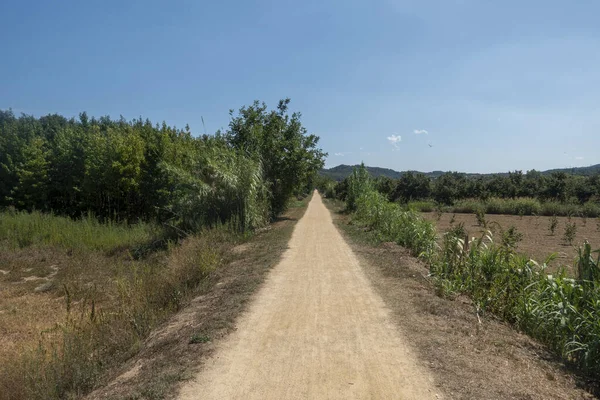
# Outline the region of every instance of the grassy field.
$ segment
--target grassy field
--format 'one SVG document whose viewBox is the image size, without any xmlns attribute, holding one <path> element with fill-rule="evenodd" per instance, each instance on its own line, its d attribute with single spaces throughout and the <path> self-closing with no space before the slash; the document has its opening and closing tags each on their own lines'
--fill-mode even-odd
<svg viewBox="0 0 600 400">
<path fill-rule="evenodd" d="M 593 245 L 600 246 L 600 220 L 592 218 L 569 217 L 556 217 L 555 222 L 554 233 L 550 228 L 554 217 L 540 216 L 523 216 L 488 214 L 484 216 L 486 227 L 479 224 L 475 214 L 429 213 L 422 214 L 426 219 L 435 223 L 439 233 L 443 233 L 462 224 L 466 232 L 470 237 L 475 236 L 480 237 L 487 229 L 491 229 L 495 234 L 499 235 L 501 229 L 506 230 L 514 226 L 517 232 L 522 234 L 522 240 L 515 245 L 517 251 L 542 263 L 549 255 L 556 253 L 556 259 L 551 263 L 553 267 L 559 265 L 571 268 L 577 255 L 577 249 L 586 239 Z M 570 223 L 576 227 L 571 244 L 565 237 L 565 230 Z M 443 237 L 439 234 L 439 243 Z"/>
<path fill-rule="evenodd" d="M 76 221 L 46 214 L 5 212 L 0 214 L 0 400 L 77 398 L 106 382 L 113 370 L 139 352 L 149 334 L 170 316 L 184 307 L 199 290 L 206 290 L 200 283 L 234 258 L 234 250 L 248 241 L 250 237 L 232 233 L 224 228 L 217 228 L 183 240 L 177 244 L 164 240 L 162 230 L 150 224 L 101 224 L 89 216 Z M 293 209 L 302 209 L 307 201 L 298 201 L 292 204 Z"/>
</svg>

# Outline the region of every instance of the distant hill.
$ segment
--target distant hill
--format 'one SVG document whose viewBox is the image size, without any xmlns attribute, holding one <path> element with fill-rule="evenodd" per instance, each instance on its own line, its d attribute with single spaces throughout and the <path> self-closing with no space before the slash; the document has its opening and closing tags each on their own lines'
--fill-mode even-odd
<svg viewBox="0 0 600 400">
<path fill-rule="evenodd" d="M 341 181 L 351 174 L 354 168 L 359 166 L 357 165 L 345 165 L 343 164 L 329 169 L 322 169 L 319 173 L 321 175 L 337 181 Z M 541 171 L 542 174 L 550 174 L 554 172 L 563 172 L 575 175 L 592 175 L 600 172 L 600 164 L 584 167 L 557 169 L 553 169 L 545 171 Z M 374 177 L 385 176 L 394 179 L 398 179 L 405 173 L 409 171 L 404 171 L 401 172 L 386 168 L 374 167 L 366 166 L 367 171 Z M 421 172 L 417 171 L 410 171 L 414 173 L 422 173 L 431 178 L 437 178 L 445 172 L 443 171 Z M 502 175 L 507 173 L 489 174 L 465 173 L 469 177 L 485 176 L 498 175 Z"/>
<path fill-rule="evenodd" d="M 323 176 L 325 176 L 337 181 L 341 181 L 351 174 L 354 168 L 358 166 L 346 165 L 343 164 L 329 169 L 322 169 L 319 173 Z M 397 179 L 402 175 L 401 172 L 396 171 L 391 169 L 376 167 L 368 167 L 367 165 L 366 169 L 373 177 L 386 176 L 390 178 Z"/>
<path fill-rule="evenodd" d="M 574 175 L 583 175 L 585 176 L 600 173 L 600 164 L 596 164 L 591 166 L 585 167 L 566 168 L 560 169 L 553 169 L 541 172 L 544 174 L 549 174 L 555 172 L 563 172 Z"/>
</svg>

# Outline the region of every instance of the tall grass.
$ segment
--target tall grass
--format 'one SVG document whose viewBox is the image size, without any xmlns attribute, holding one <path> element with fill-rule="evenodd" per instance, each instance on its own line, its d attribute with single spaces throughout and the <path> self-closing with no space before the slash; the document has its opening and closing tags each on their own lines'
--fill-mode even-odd
<svg viewBox="0 0 600 400">
<path fill-rule="evenodd" d="M 372 229 L 384 240 L 393 240 L 420 256 L 428 262 L 432 278 L 442 293 L 460 293 L 468 295 L 473 299 L 478 316 L 488 312 L 499 316 L 548 346 L 567 361 L 576 365 L 591 376 L 598 376 L 600 372 L 600 275 L 600 256 L 594 257 L 590 244 L 585 242 L 579 250 L 577 262 L 578 277 L 568 278 L 564 268 L 555 275 L 546 274 L 546 263 L 540 264 L 516 253 L 510 241 L 502 240 L 496 243 L 490 230 L 478 238 L 470 238 L 458 229 L 444 234 L 442 247 L 436 246 L 436 233 L 432 224 L 425 221 L 418 213 L 402 210 L 395 204 L 388 203 L 382 195 L 365 186 L 356 202 L 355 215 L 356 221 Z M 494 200 L 486 204 L 490 209 L 505 213 L 504 205 L 524 213 L 536 211 L 536 201 L 519 199 L 511 203 Z M 468 204 L 463 203 L 462 207 L 481 206 L 479 203 Z"/>
<path fill-rule="evenodd" d="M 70 249 L 110 251 L 120 248 L 131 248 L 144 245 L 160 235 L 160 229 L 152 224 L 142 222 L 131 225 L 109 221 L 101 224 L 91 213 L 76 220 L 70 218 L 37 212 L 21 212 L 7 211 L 0 214 L 0 247 L 16 249 L 36 245 L 53 246 Z"/>
<path fill-rule="evenodd" d="M 75 297 L 76 288 L 66 284 L 62 288 L 66 316 L 54 326 L 42 333 L 37 346 L 24 350 L 20 358 L 4 360 L 0 367 L 0 399 L 28 399 L 37 400 L 78 398 L 92 390 L 101 383 L 107 370 L 125 361 L 137 352 L 142 342 L 154 328 L 172 313 L 182 307 L 199 283 L 224 262 L 226 252 L 235 244 L 237 236 L 224 229 L 215 229 L 182 241 L 180 246 L 173 247 L 166 257 L 162 257 L 160 262 L 121 262 L 119 274 L 102 285 L 103 294 L 92 288 L 82 297 Z M 100 300 L 108 295 L 112 300 L 108 302 Z"/>
<path fill-rule="evenodd" d="M 357 206 L 357 210 L 355 214 L 357 221 L 376 231 L 382 240 L 387 241 L 392 241 L 410 249 L 414 255 L 422 257 L 429 258 L 433 253 L 436 245 L 435 241 L 436 235 L 435 229 L 433 223 L 427 221 L 419 216 L 416 212 L 411 210 L 405 211 L 397 204 L 388 202 L 383 195 L 373 189 L 362 194 L 356 201 Z"/>
<path fill-rule="evenodd" d="M 261 162 L 256 161 L 236 153 L 224 154 L 214 151 L 206 154 L 204 159 L 198 160 L 195 167 L 191 171 L 163 164 L 162 166 L 178 183 L 174 200 L 168 210 L 173 214 L 168 224 L 181 232 L 189 233 L 198 232 L 222 224 L 235 225 L 236 229 L 241 232 L 261 227 L 267 224 L 269 219 L 270 207 L 269 203 L 270 195 L 266 182 L 263 178 L 263 170 Z"/>
</svg>

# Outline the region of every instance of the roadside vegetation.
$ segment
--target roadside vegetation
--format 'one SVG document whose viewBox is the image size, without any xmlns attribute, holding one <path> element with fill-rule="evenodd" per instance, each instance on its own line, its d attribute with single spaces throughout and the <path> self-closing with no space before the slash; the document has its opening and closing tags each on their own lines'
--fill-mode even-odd
<svg viewBox="0 0 600 400">
<path fill-rule="evenodd" d="M 288 115 L 289 100 L 282 100 L 274 111 L 258 102 L 232 113 L 228 131 L 194 137 L 189 128 L 179 129 L 140 120 L 132 121 L 90 118 L 83 112 L 78 120 L 52 115 L 39 118 L 23 115 L 17 118 L 11 111 L 0 111 L 0 311 L 0 399 L 56 399 L 80 397 L 106 381 L 106 372 L 135 355 L 150 332 L 170 315 L 183 307 L 210 276 L 227 262 L 232 249 L 272 221 L 286 209 L 312 190 L 314 176 L 323 164 L 324 153 L 317 147 L 318 137 L 307 133 L 296 113 Z"/>
<path fill-rule="evenodd" d="M 375 232 L 382 241 L 392 241 L 405 247 L 429 264 L 430 274 L 441 296 L 467 295 L 472 299 L 478 318 L 490 313 L 507 321 L 542 342 L 569 363 L 576 366 L 592 378 L 600 373 L 600 326 L 597 321 L 600 310 L 600 259 L 589 243 L 580 244 L 575 268 L 576 276 L 569 276 L 564 268 L 550 275 L 546 270 L 548 261 L 539 263 L 515 252 L 515 245 L 521 239 L 518 232 L 510 228 L 495 236 L 489 229 L 479 237 L 468 237 L 462 229 L 455 229 L 444 234 L 441 245 L 436 242 L 437 234 L 433 222 L 427 221 L 418 213 L 392 202 L 376 189 L 376 183 L 371 178 L 363 167 L 355 170 L 346 182 L 347 187 L 343 198 L 348 211 L 353 213 L 353 222 Z M 565 240 L 570 240 L 573 233 L 571 227 L 565 233 Z"/>
</svg>

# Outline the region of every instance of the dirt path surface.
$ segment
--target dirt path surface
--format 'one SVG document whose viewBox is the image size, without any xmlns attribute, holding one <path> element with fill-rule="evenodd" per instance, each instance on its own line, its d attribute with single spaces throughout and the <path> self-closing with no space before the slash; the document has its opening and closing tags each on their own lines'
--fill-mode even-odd
<svg viewBox="0 0 600 400">
<path fill-rule="evenodd" d="M 240 399 L 434 399 L 441 398 L 427 370 L 420 364 L 392 321 L 381 297 L 375 292 L 351 250 L 334 226 L 329 212 L 316 192 L 305 214 L 298 223 L 280 264 L 275 267 L 248 310 L 239 320 L 237 330 L 225 340 L 195 379 L 182 387 L 179 398 L 183 400 Z"/>
</svg>

